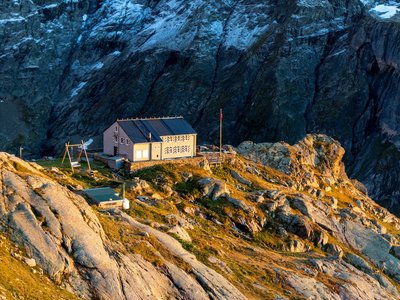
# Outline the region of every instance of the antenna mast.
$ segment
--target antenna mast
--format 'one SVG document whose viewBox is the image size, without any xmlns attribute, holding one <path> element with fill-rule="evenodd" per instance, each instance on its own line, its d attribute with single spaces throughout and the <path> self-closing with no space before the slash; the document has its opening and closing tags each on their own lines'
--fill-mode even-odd
<svg viewBox="0 0 400 300">
<path fill-rule="evenodd" d="M 219 150 L 220 160 L 222 156 L 222 128 L 223 112 L 221 107 L 220 112 L 220 145 Z"/>
</svg>

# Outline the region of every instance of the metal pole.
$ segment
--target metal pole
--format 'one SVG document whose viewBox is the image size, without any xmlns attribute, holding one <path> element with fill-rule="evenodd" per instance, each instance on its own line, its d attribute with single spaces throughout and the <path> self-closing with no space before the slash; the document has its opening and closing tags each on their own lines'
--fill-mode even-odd
<svg viewBox="0 0 400 300">
<path fill-rule="evenodd" d="M 220 159 L 221 161 L 222 153 L 222 125 L 223 113 L 221 108 L 220 111 L 220 145 L 219 149 Z"/>
<path fill-rule="evenodd" d="M 91 167 L 87 153 L 83 140 L 81 141 L 82 143 L 82 147 L 87 163 L 89 172 L 93 171 L 92 170 Z"/>
<path fill-rule="evenodd" d="M 20 159 L 22 159 L 22 153 L 23 147 L 21 146 L 20 145 L 19 152 Z"/>
<path fill-rule="evenodd" d="M 70 154 L 69 147 L 70 147 L 69 142 L 66 148 L 67 153 L 71 168 L 73 174 L 74 173 L 74 169 L 73 166 L 71 152 Z M 73 148 L 70 149 L 73 150 Z"/>
<path fill-rule="evenodd" d="M 125 199 L 126 189 L 125 181 L 124 183 L 123 181 L 120 193 L 120 197 L 123 199 Z"/>
</svg>

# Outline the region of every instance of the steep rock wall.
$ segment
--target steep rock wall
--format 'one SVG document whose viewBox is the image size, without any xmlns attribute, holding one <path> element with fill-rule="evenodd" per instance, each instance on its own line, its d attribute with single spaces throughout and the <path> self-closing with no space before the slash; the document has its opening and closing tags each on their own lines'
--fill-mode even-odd
<svg viewBox="0 0 400 300">
<path fill-rule="evenodd" d="M 236 144 L 246 139 L 258 141 L 297 141 L 308 132 L 324 132 L 339 139 L 347 151 L 346 160 L 351 176 L 355 176 L 366 184 L 374 197 L 393 209 L 398 204 L 398 127 L 398 95 L 399 25 L 396 18 L 381 19 L 367 13 L 375 1 L 339 0 L 314 1 L 310 0 L 270 1 L 245 0 L 227 1 L 129 1 L 125 0 L 85 1 L 21 1 L 8 2 L 1 9 L 0 132 L 2 136 L 0 147 L 14 151 L 21 144 L 25 145 L 27 154 L 49 153 L 54 154 L 67 139 L 100 138 L 103 129 L 119 117 L 171 115 L 183 114 L 195 127 L 202 141 L 214 142 L 218 135 L 218 109 L 224 107 L 224 136 L 226 142 Z"/>
</svg>

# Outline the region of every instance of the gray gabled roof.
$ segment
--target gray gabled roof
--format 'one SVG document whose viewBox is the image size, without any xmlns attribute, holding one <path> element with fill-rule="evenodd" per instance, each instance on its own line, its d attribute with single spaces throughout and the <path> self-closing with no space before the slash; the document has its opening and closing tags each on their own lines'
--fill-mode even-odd
<svg viewBox="0 0 400 300">
<path fill-rule="evenodd" d="M 176 135 L 191 134 L 196 134 L 196 132 L 186 120 L 182 117 L 169 117 L 165 118 L 160 118 L 138 119 L 116 120 L 120 126 L 132 141 L 134 143 L 140 143 L 149 142 L 149 133 L 151 133 L 151 141 L 155 141 L 158 142 L 162 141 L 161 137 L 164 136 Z"/>
</svg>

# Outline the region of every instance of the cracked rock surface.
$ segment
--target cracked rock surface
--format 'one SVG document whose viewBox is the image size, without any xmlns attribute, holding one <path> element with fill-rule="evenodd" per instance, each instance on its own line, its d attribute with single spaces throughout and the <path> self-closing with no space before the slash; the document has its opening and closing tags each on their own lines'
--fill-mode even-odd
<svg viewBox="0 0 400 300">
<path fill-rule="evenodd" d="M 199 283 L 178 267 L 168 262 L 167 266 L 168 272 L 163 271 L 154 266 L 139 255 L 118 253 L 107 238 L 96 215 L 83 198 L 56 183 L 41 173 L 38 165 L 31 165 L 6 153 L 0 153 L 0 228 L 5 229 L 15 243 L 25 248 L 29 256 L 35 259 L 39 266 L 55 281 L 83 298 L 118 299 L 207 299 L 209 293 L 216 293 L 215 299 L 228 299 L 226 295 L 234 295 L 238 299 L 245 299 L 227 280 L 220 275 L 218 287 L 208 282 L 206 292 Z M 205 267 L 197 272 L 200 277 L 210 272 L 216 276 L 215 271 L 209 270 Z"/>
</svg>

